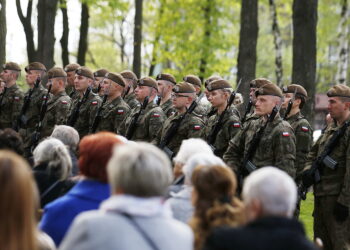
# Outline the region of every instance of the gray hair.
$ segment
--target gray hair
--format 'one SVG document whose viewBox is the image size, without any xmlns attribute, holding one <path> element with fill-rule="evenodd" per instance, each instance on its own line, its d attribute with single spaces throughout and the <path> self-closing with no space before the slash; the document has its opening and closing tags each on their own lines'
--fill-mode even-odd
<svg viewBox="0 0 350 250">
<path fill-rule="evenodd" d="M 64 180 L 68 178 L 71 172 L 72 166 L 72 162 L 68 151 L 64 144 L 60 140 L 53 138 L 48 138 L 41 142 L 35 149 L 33 153 L 34 163 L 35 166 L 46 163 L 49 171 L 56 172 L 61 180 Z"/>
<path fill-rule="evenodd" d="M 119 188 L 126 194 L 133 195 L 139 197 L 147 197 L 160 196 L 164 195 L 173 178 L 170 161 L 166 155 L 159 149 L 151 144 L 139 142 L 123 145 L 119 145 L 114 148 L 113 155 L 108 164 L 107 169 L 109 181 L 113 191 L 115 191 Z"/>
<path fill-rule="evenodd" d="M 294 211 L 296 206 L 297 198 L 297 188 L 292 178 L 285 172 L 274 167 L 264 167 L 255 171 L 246 178 L 243 188 L 243 199 L 245 204 L 250 204 L 253 200 L 257 200 L 261 203 L 264 216 L 265 215 L 274 215 L 292 217 Z"/>
<path fill-rule="evenodd" d="M 190 138 L 192 139 L 183 140 L 181 144 L 180 148 L 177 154 L 174 158 L 173 160 L 178 163 L 185 164 L 190 157 L 197 153 L 203 153 L 211 155 L 214 155 L 212 150 L 210 147 L 204 140 L 195 138 Z"/>
<path fill-rule="evenodd" d="M 195 168 L 200 165 L 201 166 L 208 166 L 206 167 L 218 166 L 227 167 L 227 166 L 223 161 L 222 159 L 216 156 L 211 154 L 201 153 L 197 153 L 188 159 L 183 168 L 183 172 L 185 177 L 185 184 L 188 185 L 192 185 L 191 178 L 192 178 L 192 174 Z"/>
<path fill-rule="evenodd" d="M 80 140 L 78 132 L 72 127 L 64 125 L 56 125 L 51 135 L 51 137 L 59 139 L 61 141 L 72 150 L 75 151 Z"/>
</svg>

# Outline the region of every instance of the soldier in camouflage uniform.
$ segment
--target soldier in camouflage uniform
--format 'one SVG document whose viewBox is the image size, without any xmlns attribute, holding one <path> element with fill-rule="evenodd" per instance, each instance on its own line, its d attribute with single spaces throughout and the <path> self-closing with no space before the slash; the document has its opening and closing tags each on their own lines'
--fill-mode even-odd
<svg viewBox="0 0 350 250">
<path fill-rule="evenodd" d="M 20 75 L 21 69 L 16 62 L 9 62 L 3 65 L 3 70 L 0 75 L 5 83 L 5 87 L 0 97 L 0 129 L 8 128 L 12 128 L 14 124 L 19 115 L 23 102 L 24 95 L 23 93 L 16 83 L 16 81 Z"/>
<path fill-rule="evenodd" d="M 66 65 L 64 69 L 67 74 L 67 81 L 66 92 L 72 100 L 79 97 L 78 93 L 76 92 L 74 87 L 75 71 L 81 66 L 78 64 L 73 63 L 71 64 Z"/>
<path fill-rule="evenodd" d="M 135 94 L 138 101 L 142 104 L 147 96 L 149 97 L 148 103 L 145 109 L 141 111 L 141 113 L 138 119 L 135 130 L 131 136 L 130 140 L 151 142 L 155 139 L 157 135 L 161 130 L 164 120 L 165 122 L 166 116 L 162 109 L 153 102 L 157 94 L 158 90 L 158 86 L 156 81 L 152 78 L 148 77 L 144 77 L 138 81 L 138 84 L 135 90 Z M 130 114 L 123 123 L 123 125 L 120 131 L 122 135 L 127 135 L 128 131 L 133 120 L 137 113 L 139 113 L 141 106 L 138 106 L 132 110 Z"/>
<path fill-rule="evenodd" d="M 102 89 L 103 81 L 105 77 L 105 75 L 109 72 L 105 69 L 99 69 L 93 73 L 94 75 L 94 81 L 92 87 L 92 91 L 96 94 L 97 94 L 102 98 L 104 94 L 104 91 Z"/>
<path fill-rule="evenodd" d="M 68 120 L 67 125 L 74 127 L 78 132 L 81 139 L 86 135 L 87 135 L 95 117 L 97 111 L 102 102 L 100 97 L 92 92 L 91 89 L 92 83 L 94 79 L 92 71 L 89 68 L 81 66 L 76 71 L 75 78 L 74 82 L 76 91 L 79 95 L 79 99 L 74 99 L 71 106 L 70 113 Z M 75 112 L 79 109 L 78 108 L 80 104 L 79 112 Z M 76 113 L 78 115 L 76 118 Z"/>
<path fill-rule="evenodd" d="M 96 132 L 101 131 L 110 131 L 118 134 L 118 130 L 121 125 L 123 121 L 128 115 L 130 111 L 130 108 L 124 100 L 123 100 L 121 96 L 123 92 L 125 87 L 125 83 L 123 77 L 119 74 L 107 73 L 103 81 L 102 85 L 102 89 L 107 97 L 106 101 L 101 108 L 101 118 L 96 129 Z"/>
<path fill-rule="evenodd" d="M 172 115 L 165 121 L 161 132 L 158 136 L 157 140 L 153 143 L 159 146 L 163 139 L 169 132 L 169 130 L 173 124 L 177 122 L 180 118 L 186 111 L 192 103 L 192 102 L 196 100 L 195 88 L 190 84 L 186 82 L 182 82 L 174 86 L 172 98 L 173 106 L 177 111 Z M 177 154 L 178 151 L 183 140 L 191 138 L 204 138 L 204 121 L 193 112 L 187 114 L 181 122 L 179 127 L 175 135 L 171 139 L 166 146 L 172 153 L 168 156 Z"/>
<path fill-rule="evenodd" d="M 158 74 L 156 78 L 158 85 L 159 91 L 157 96 L 161 98 L 160 105 L 160 106 L 168 118 L 176 112 L 176 110 L 173 106 L 173 102 L 171 97 L 172 93 L 172 88 L 176 85 L 176 81 L 173 75 L 164 73 L 160 74 Z"/>
<path fill-rule="evenodd" d="M 226 108 L 228 104 L 228 100 L 233 90 L 230 83 L 225 80 L 214 80 L 206 87 L 209 92 L 208 99 L 217 112 L 209 118 L 205 132 L 208 144 L 209 142 L 209 138 L 220 117 Z M 234 106 L 232 106 L 227 108 L 227 109 L 222 120 L 220 129 L 216 135 L 215 139 L 211 145 L 214 149 L 215 155 L 222 157 L 226 151 L 228 146 L 229 141 L 241 130 L 241 126 L 239 117 L 233 112 L 236 110 Z"/>
<path fill-rule="evenodd" d="M 268 166 L 274 166 L 286 172 L 294 178 L 296 173 L 295 166 L 295 137 L 292 129 L 288 122 L 283 121 L 278 113 L 273 121 L 268 124 L 255 151 L 250 160 L 257 168 Z M 255 113 L 260 116 L 260 118 L 251 122 L 232 139 L 230 140 L 228 149 L 224 155 L 224 160 L 235 172 L 239 176 L 243 175 L 242 163 L 251 145 L 251 142 L 254 136 L 261 127 L 266 123 L 268 115 L 271 114 L 274 107 L 280 105 L 282 96 L 282 91 L 274 84 L 266 84 L 258 89 L 255 94 L 257 96 Z"/>
<path fill-rule="evenodd" d="M 314 237 L 318 237 L 323 240 L 324 250 L 342 250 L 349 249 L 350 245 L 350 220 L 349 216 L 350 200 L 350 140 L 350 125 L 345 129 L 345 134 L 341 136 L 336 146 L 332 148 L 332 152 L 328 155 L 338 163 L 334 169 L 327 167 L 321 163 L 321 173 L 320 181 L 313 186 L 315 200 L 313 216 L 314 216 Z M 331 116 L 334 120 L 327 128 L 312 147 L 306 161 L 305 168 L 302 177 L 303 183 L 307 182 L 311 178 L 312 183 L 314 178 L 310 169 L 313 162 L 321 155 L 330 139 L 343 125 L 350 122 L 350 87 L 340 84 L 334 86 L 327 92 L 328 100 L 328 109 Z"/>
<path fill-rule="evenodd" d="M 68 115 L 70 109 L 71 103 L 71 98 L 67 95 L 65 91 L 65 87 L 67 83 L 67 74 L 62 68 L 54 67 L 48 71 L 48 84 L 51 84 L 51 89 L 52 97 L 48 100 L 47 105 L 47 110 L 45 114 L 44 118 L 42 122 L 43 126 L 42 127 L 41 137 L 43 138 L 51 135 L 55 125 L 61 125 L 66 124 Z"/>
<path fill-rule="evenodd" d="M 38 62 L 32 62 L 25 68 L 26 74 L 26 81 L 30 89 L 25 93 L 25 99 L 29 97 L 30 90 L 33 90 L 29 105 L 25 114 L 24 115 L 24 119 L 22 119 L 23 123 L 19 124 L 19 134 L 21 135 L 24 142 L 25 153 L 26 157 L 30 155 L 30 148 L 33 134 L 39 121 L 40 117 L 40 112 L 43 100 L 45 99 L 47 94 L 47 90 L 43 87 L 41 82 L 38 87 L 35 87 L 35 84 L 38 77 L 43 78 L 46 72 L 46 67 L 42 63 Z"/>
<path fill-rule="evenodd" d="M 122 72 L 121 73 L 121 74 L 124 79 L 126 86 L 124 90 L 123 97 L 124 100 L 128 105 L 131 109 L 133 109 L 138 106 L 140 105 L 136 98 L 134 92 L 135 87 L 136 89 L 138 79 L 137 78 L 137 77 L 132 71 L 126 70 Z"/>
</svg>

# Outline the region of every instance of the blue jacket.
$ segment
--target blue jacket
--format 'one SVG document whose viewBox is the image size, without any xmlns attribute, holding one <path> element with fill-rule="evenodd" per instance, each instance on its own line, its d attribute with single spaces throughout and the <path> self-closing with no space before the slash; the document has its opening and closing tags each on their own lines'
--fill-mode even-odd
<svg viewBox="0 0 350 250">
<path fill-rule="evenodd" d="M 92 180 L 82 180 L 75 185 L 67 194 L 50 203 L 45 206 L 43 216 L 39 225 L 40 229 L 49 235 L 54 241 L 57 247 L 61 242 L 74 219 L 78 214 L 84 211 L 98 209 L 101 202 L 110 196 L 110 188 L 108 184 Z"/>
</svg>

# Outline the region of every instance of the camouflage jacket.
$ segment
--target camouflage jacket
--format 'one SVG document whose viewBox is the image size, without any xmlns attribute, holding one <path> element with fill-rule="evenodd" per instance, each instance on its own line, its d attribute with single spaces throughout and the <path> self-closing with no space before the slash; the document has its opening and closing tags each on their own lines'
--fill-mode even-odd
<svg viewBox="0 0 350 250">
<path fill-rule="evenodd" d="M 172 100 L 171 98 L 164 103 L 160 105 L 160 106 L 165 114 L 166 114 L 167 117 L 169 117 L 175 113 L 176 111 L 177 110 L 173 107 Z"/>
<path fill-rule="evenodd" d="M 337 167 L 333 170 L 327 167 L 323 167 L 321 178 L 320 182 L 314 185 L 314 196 L 324 196 L 333 195 L 338 196 L 338 202 L 350 208 L 350 137 L 350 127 L 348 127 L 344 135 L 340 139 L 338 144 L 334 148 L 329 156 L 334 160 L 338 162 Z M 335 132 L 342 126 L 338 126 L 334 121 L 332 124 L 328 126 L 324 133 L 320 136 L 316 143 L 312 146 L 305 165 L 305 170 L 311 167 L 312 163 L 324 150 L 326 145 Z M 350 123 L 350 118 L 348 120 Z"/>
<path fill-rule="evenodd" d="M 177 153 L 183 140 L 191 138 L 204 138 L 204 128 L 205 126 L 203 120 L 195 114 L 191 113 L 186 115 L 175 134 L 166 146 L 174 153 Z M 182 114 L 175 113 L 167 119 L 164 123 L 161 133 L 157 137 L 157 141 L 152 143 L 159 145 L 166 135 L 174 122 L 177 122 L 180 118 Z"/>
<path fill-rule="evenodd" d="M 124 101 L 127 103 L 131 110 L 138 106 L 140 106 L 140 105 L 136 98 L 135 99 L 135 95 L 136 94 L 132 93 L 124 97 Z"/>
<path fill-rule="evenodd" d="M 42 123 L 43 125 L 42 134 L 41 132 L 42 137 L 45 137 L 50 136 L 55 126 L 55 125 L 59 125 L 66 124 L 68 115 L 70 109 L 71 103 L 71 98 L 67 95 L 65 91 L 63 91 L 51 97 L 47 104 L 47 110 L 44 118 Z"/>
<path fill-rule="evenodd" d="M 236 108 L 229 108 L 226 112 L 223 119 L 221 128 L 217 134 L 215 140 L 211 145 L 215 147 L 214 153 L 221 158 L 227 149 L 230 140 L 242 129 L 241 124 L 239 118 L 235 115 L 234 110 Z M 209 118 L 205 131 L 205 135 L 208 143 L 209 143 L 209 136 L 217 123 L 221 115 L 217 113 Z"/>
<path fill-rule="evenodd" d="M 124 100 L 120 96 L 112 100 L 107 100 L 103 106 L 102 107 L 101 115 L 101 119 L 97 127 L 96 132 L 101 131 L 108 131 L 116 133 L 118 133 L 118 130 L 121 125 L 123 121 L 128 115 L 130 111 L 130 108 Z"/>
<path fill-rule="evenodd" d="M 91 91 L 88 97 L 85 102 L 81 104 L 79 115 L 76 122 L 75 121 L 74 127 L 78 132 L 81 140 L 85 135 L 87 135 L 95 117 L 97 111 L 102 101 L 100 97 Z M 68 118 L 72 115 L 82 97 L 78 99 L 73 100 L 71 107 Z"/>
<path fill-rule="evenodd" d="M 6 88 L 6 92 L 0 95 L 0 129 L 8 128 L 12 128 L 14 124 L 13 124 L 17 119 L 21 110 L 23 103 L 24 94 L 16 84 L 8 88 Z"/>
<path fill-rule="evenodd" d="M 299 111 L 298 113 L 287 118 L 286 121 L 289 122 L 293 129 L 296 139 L 296 159 L 295 163 L 296 167 L 296 176 L 298 180 L 304 167 L 306 159 L 312 145 L 313 141 L 313 131 L 308 121 L 303 117 Z"/>
<path fill-rule="evenodd" d="M 250 160 L 256 167 L 270 166 L 274 166 L 286 172 L 294 178 L 296 172 L 295 167 L 295 137 L 292 129 L 288 122 L 282 120 L 278 113 L 273 122 L 268 124 L 253 156 Z M 265 122 L 262 117 L 257 120 L 251 121 L 248 126 L 245 126 L 244 129 L 237 133 L 235 137 L 230 140 L 228 148 L 223 157 L 225 162 L 237 173 L 241 175 L 241 169 L 244 157 L 246 155 L 252 140 L 257 131 L 262 127 Z"/>
<path fill-rule="evenodd" d="M 166 117 L 162 109 L 151 101 L 147 106 L 141 113 L 136 124 L 136 128 L 131 139 L 135 141 L 143 141 L 150 142 L 155 139 L 157 135 L 161 130 L 164 121 L 165 121 Z M 133 119 L 142 107 L 138 106 L 131 111 L 130 115 L 126 118 L 121 127 L 120 133 L 125 136 L 131 123 Z"/>
</svg>

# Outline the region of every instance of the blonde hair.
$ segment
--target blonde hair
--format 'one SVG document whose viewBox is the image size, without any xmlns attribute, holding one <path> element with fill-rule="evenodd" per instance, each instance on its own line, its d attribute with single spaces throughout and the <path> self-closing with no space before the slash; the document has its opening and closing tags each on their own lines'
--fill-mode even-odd
<svg viewBox="0 0 350 250">
<path fill-rule="evenodd" d="M 2 202 L 0 202 L 0 245 L 2 249 L 11 250 L 32 250 L 37 249 L 37 244 L 36 213 L 38 206 L 38 194 L 35 183 L 32 176 L 30 168 L 23 158 L 12 152 L 3 150 L 0 150 L 0 181 L 1 185 L 0 192 L 0 198 Z"/>
</svg>

